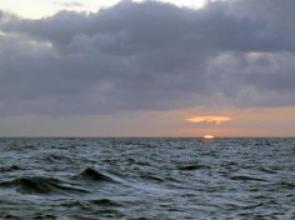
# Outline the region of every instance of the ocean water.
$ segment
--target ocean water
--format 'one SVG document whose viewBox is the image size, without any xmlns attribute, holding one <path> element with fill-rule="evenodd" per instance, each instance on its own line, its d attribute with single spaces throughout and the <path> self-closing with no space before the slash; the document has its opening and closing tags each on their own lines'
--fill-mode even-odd
<svg viewBox="0 0 295 220">
<path fill-rule="evenodd" d="M 0 219 L 55 219 L 59 220 L 76 219 L 131 219 L 135 220 L 162 219 L 264 219 L 295 219 L 295 139 L 218 139 L 206 141 L 202 139 L 150 138 L 145 139 L 137 138 L 111 138 L 103 139 L 87 138 L 83 139 L 73 138 L 1 138 L 0 143 Z"/>
</svg>

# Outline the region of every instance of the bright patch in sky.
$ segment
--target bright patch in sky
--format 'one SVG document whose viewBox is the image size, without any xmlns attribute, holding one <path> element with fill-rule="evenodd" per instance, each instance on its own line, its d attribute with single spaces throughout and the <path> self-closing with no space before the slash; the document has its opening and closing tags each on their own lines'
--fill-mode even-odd
<svg viewBox="0 0 295 220">
<path fill-rule="evenodd" d="M 216 137 L 212 135 L 206 135 L 202 137 L 205 139 L 214 139 Z"/>
<path fill-rule="evenodd" d="M 30 18 L 37 18 L 44 17 L 52 15 L 61 10 L 71 10 L 78 11 L 95 12 L 99 9 L 112 6 L 120 2 L 122 0 L 98 0 L 100 1 L 94 0 L 38 0 L 40 1 L 32 0 L 0 0 L 0 9 L 11 12 L 23 17 Z M 157 0 L 159 1 L 171 3 L 180 6 L 195 8 L 201 8 L 204 4 L 205 0 Z M 134 2 L 142 2 L 146 0 L 134 0 Z"/>
<path fill-rule="evenodd" d="M 218 125 L 223 124 L 221 123 L 227 122 L 232 120 L 232 118 L 225 116 L 196 116 L 198 117 L 194 117 L 186 119 L 188 121 L 192 123 L 214 123 Z"/>
</svg>

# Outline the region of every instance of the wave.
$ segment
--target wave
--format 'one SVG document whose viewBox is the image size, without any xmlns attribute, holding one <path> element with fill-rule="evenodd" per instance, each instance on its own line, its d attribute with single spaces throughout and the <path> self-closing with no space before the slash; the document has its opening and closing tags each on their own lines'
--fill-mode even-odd
<svg viewBox="0 0 295 220">
<path fill-rule="evenodd" d="M 289 189 L 295 189 L 295 181 L 293 180 L 294 181 L 288 180 L 282 180 L 284 181 L 280 181 L 276 184 L 282 188 Z"/>
<path fill-rule="evenodd" d="M 77 178 L 89 180 L 95 181 L 108 182 L 116 182 L 116 180 L 110 176 L 101 172 L 98 171 L 93 168 L 86 168 L 85 170 L 78 175 L 73 177 L 75 178 L 73 179 Z"/>
<path fill-rule="evenodd" d="M 13 166 L 5 167 L 0 167 L 0 171 L 3 172 L 10 172 L 15 171 L 22 170 L 22 168 L 16 165 L 11 165 Z"/>
<path fill-rule="evenodd" d="M 114 201 L 110 199 L 98 199 L 94 200 L 88 201 L 95 205 L 102 206 L 113 206 L 118 207 L 123 205 L 118 202 Z"/>
<path fill-rule="evenodd" d="M 191 165 L 180 166 L 179 165 L 178 170 L 187 171 L 192 171 L 202 169 L 208 169 L 211 167 L 204 165 L 197 164 L 193 164 Z"/>
<path fill-rule="evenodd" d="M 141 178 L 146 180 L 150 180 L 158 182 L 164 182 L 166 181 L 162 178 L 161 177 L 149 174 L 143 174 L 139 176 L 141 177 Z"/>
<path fill-rule="evenodd" d="M 23 194 L 41 194 L 60 193 L 67 193 L 67 192 L 71 193 L 76 192 L 80 193 L 84 193 L 88 192 L 88 191 L 82 188 L 72 186 L 56 178 L 50 177 L 35 176 L 33 177 L 23 177 L 14 179 L 9 181 L 5 181 L 0 183 L 0 187 L 11 187 L 16 188 L 17 191 Z"/>
<path fill-rule="evenodd" d="M 254 177 L 246 176 L 233 176 L 229 178 L 233 180 L 250 181 L 266 181 L 266 180 Z"/>
<path fill-rule="evenodd" d="M 63 155 L 53 154 L 48 154 L 50 155 L 46 155 L 44 158 L 44 160 L 52 163 L 56 163 L 57 162 L 62 163 L 66 162 L 71 163 L 72 161 L 72 159 L 68 157 Z"/>
</svg>

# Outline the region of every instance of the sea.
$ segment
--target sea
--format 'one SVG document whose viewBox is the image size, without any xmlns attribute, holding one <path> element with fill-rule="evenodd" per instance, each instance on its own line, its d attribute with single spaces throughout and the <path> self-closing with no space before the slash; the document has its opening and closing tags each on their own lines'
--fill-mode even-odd
<svg viewBox="0 0 295 220">
<path fill-rule="evenodd" d="M 244 219 L 265 220 L 280 219 L 284 220 L 295 219 L 295 139 L 289 138 L 217 138 L 210 140 L 199 138 L 0 138 L 0 219 L 47 219 L 58 220 L 83 219 L 87 220 L 108 219 L 141 220 L 236 219 Z"/>
</svg>

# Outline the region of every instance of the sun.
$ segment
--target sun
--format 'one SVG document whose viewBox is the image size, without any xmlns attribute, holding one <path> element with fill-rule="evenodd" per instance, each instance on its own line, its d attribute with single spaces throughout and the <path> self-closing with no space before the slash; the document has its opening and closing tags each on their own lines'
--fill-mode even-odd
<svg viewBox="0 0 295 220">
<path fill-rule="evenodd" d="M 209 135 L 204 135 L 203 138 L 206 139 L 214 139 L 216 137 L 213 135 L 207 134 Z"/>
</svg>

